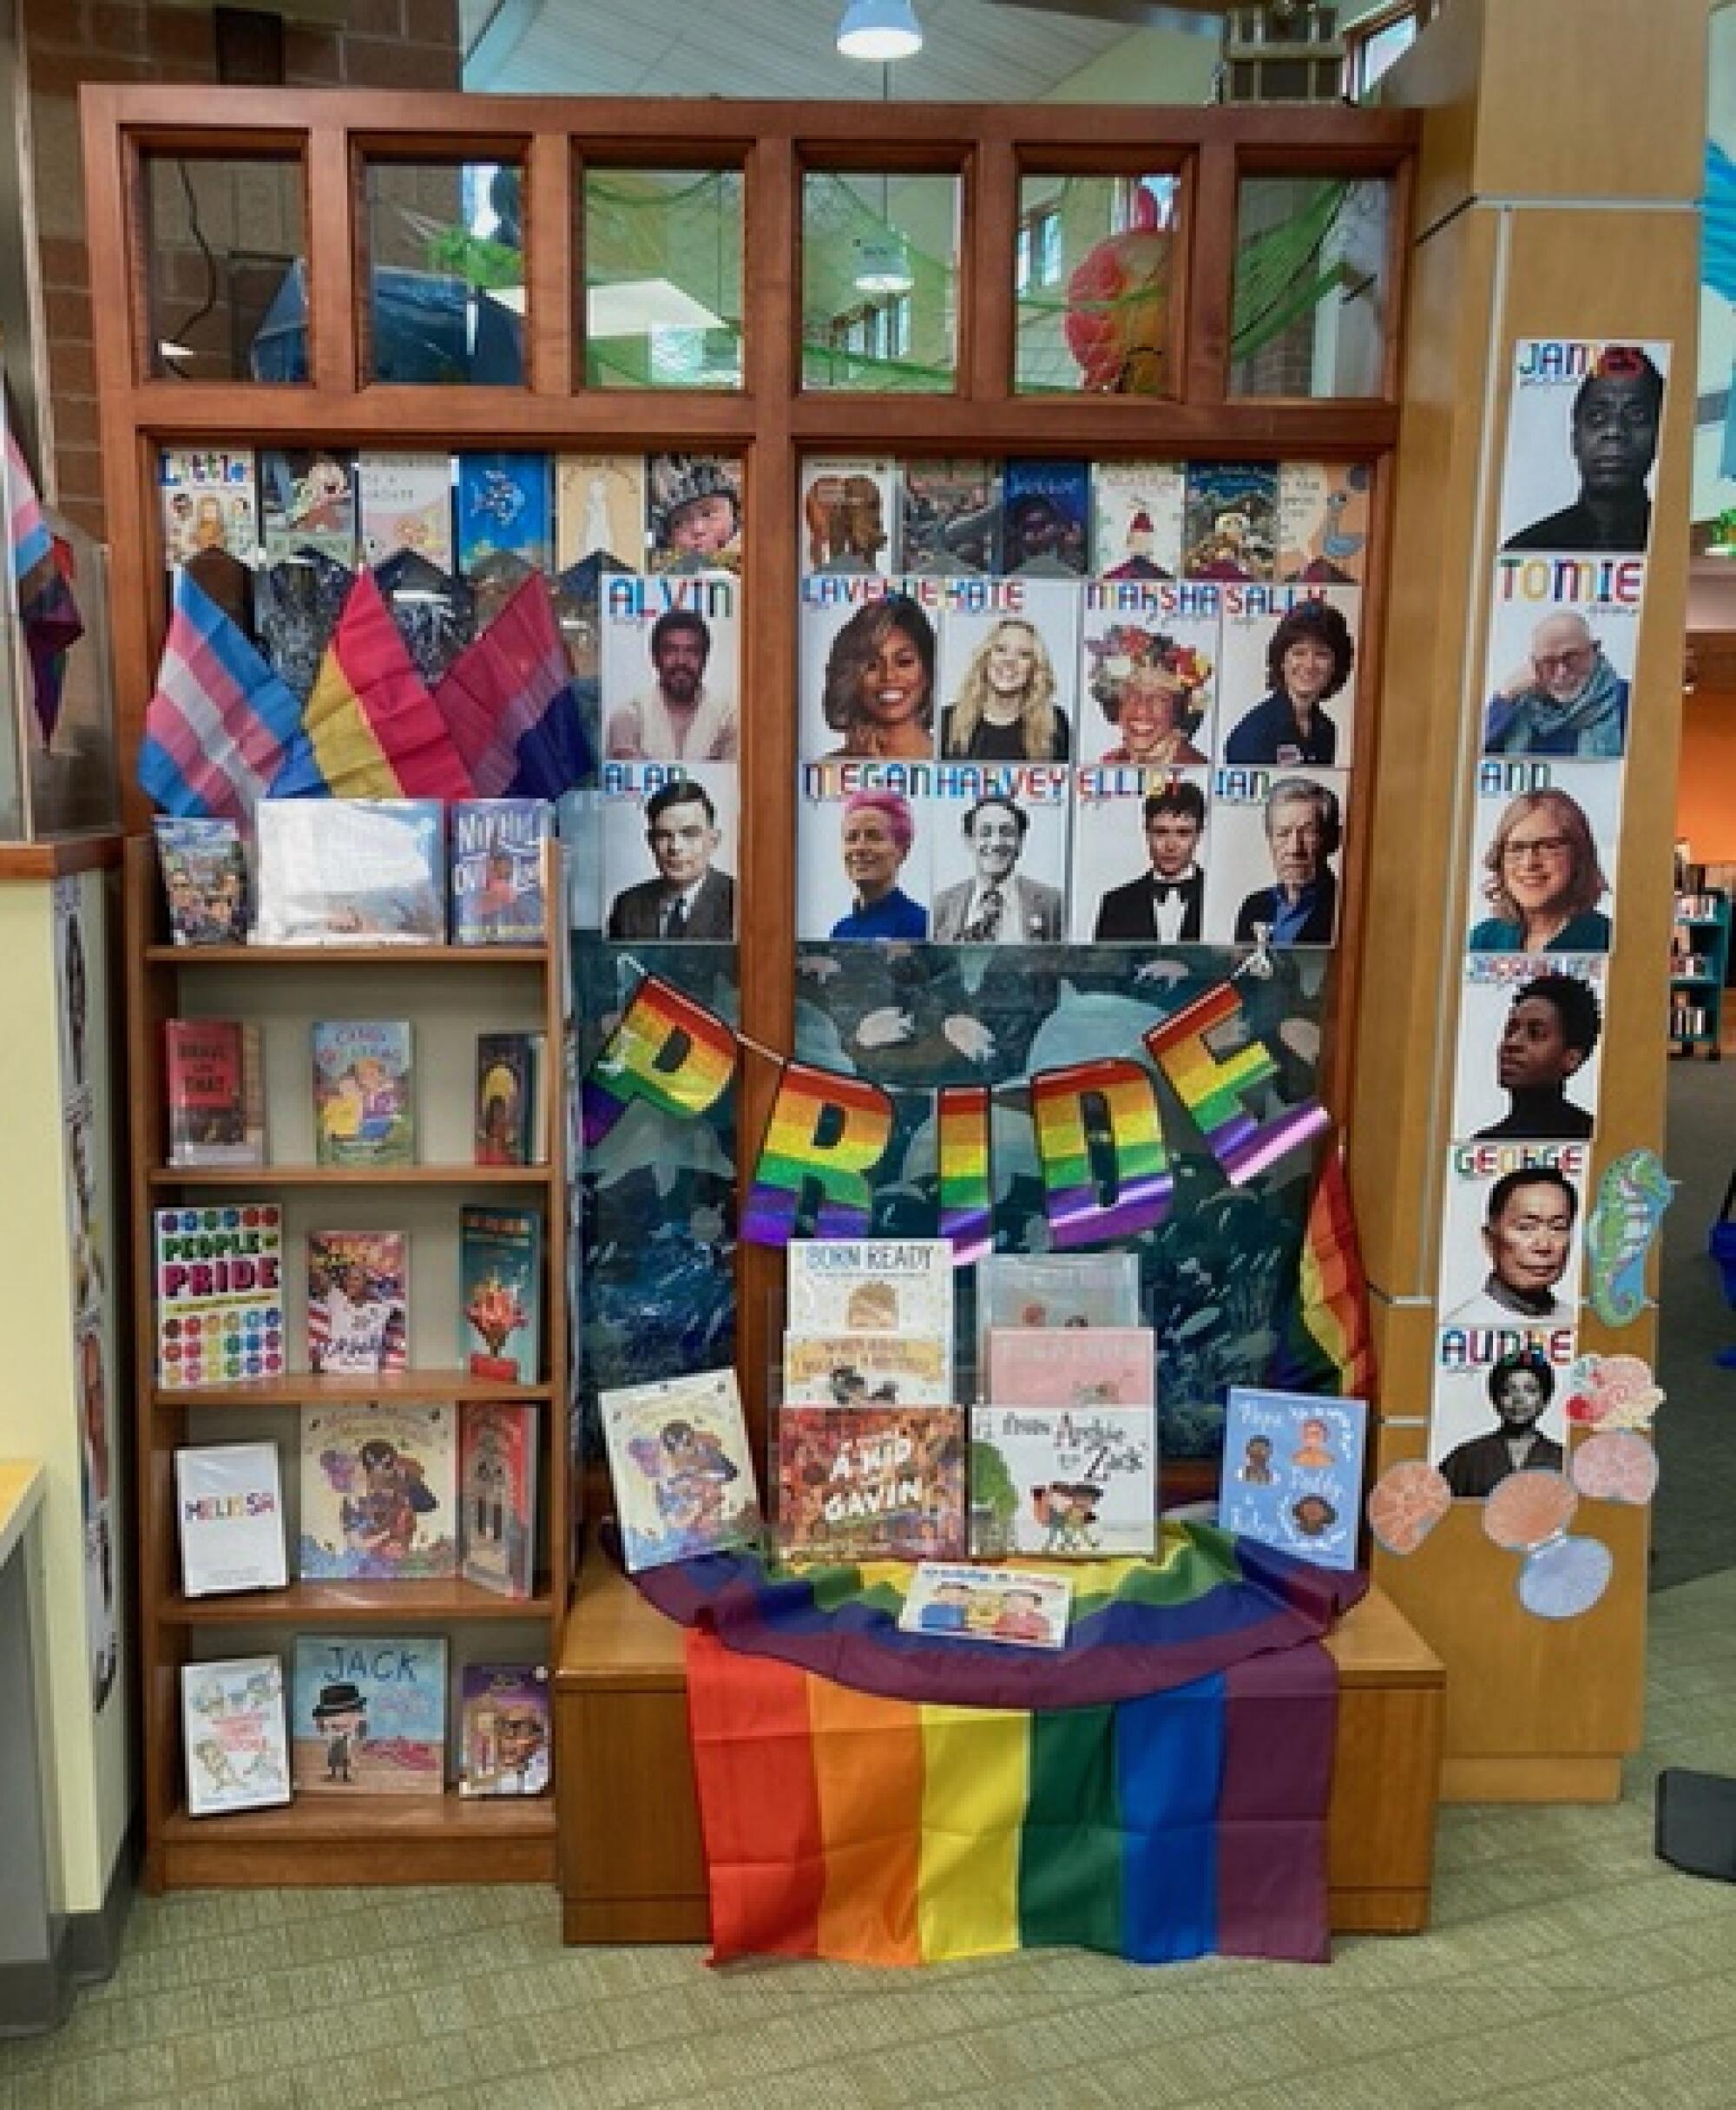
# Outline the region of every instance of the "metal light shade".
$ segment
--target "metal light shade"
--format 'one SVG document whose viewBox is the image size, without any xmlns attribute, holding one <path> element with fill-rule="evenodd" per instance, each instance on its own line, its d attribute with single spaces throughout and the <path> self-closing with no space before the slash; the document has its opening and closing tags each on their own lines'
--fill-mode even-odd
<svg viewBox="0 0 1736 2110">
<path fill-rule="evenodd" d="M 911 0 L 849 0 L 839 24 L 836 47 L 840 53 L 854 58 L 882 62 L 913 55 L 921 48 L 923 37 Z"/>
<path fill-rule="evenodd" d="M 853 282 L 856 290 L 870 293 L 904 293 L 915 285 L 906 246 L 899 235 L 890 233 L 861 239 L 856 243 L 857 264 Z"/>
</svg>

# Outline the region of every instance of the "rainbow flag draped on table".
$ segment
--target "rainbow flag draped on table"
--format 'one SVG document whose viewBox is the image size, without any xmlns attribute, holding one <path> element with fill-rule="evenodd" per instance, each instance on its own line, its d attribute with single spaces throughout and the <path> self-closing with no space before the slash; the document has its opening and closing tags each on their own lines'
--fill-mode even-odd
<svg viewBox="0 0 1736 2110">
<path fill-rule="evenodd" d="M 1319 1962 L 1327 1955 L 1325 1824 L 1336 1730 L 1337 1673 L 1318 1639 L 1366 1587 L 1362 1576 L 1325 1572 L 1204 1527 L 1169 1529 L 1159 1559 L 1064 1564 L 1075 1586 L 1069 1646 L 1054 1655 L 900 1633 L 895 1623 L 909 1569 L 891 1562 L 788 1574 L 749 1554 L 716 1555 L 635 1578 L 647 1597 L 687 1624 L 690 1719 L 717 1962 L 753 1953 L 907 1965 L 1039 1945 L 1076 1943 L 1152 1964 L 1215 1952 Z"/>
</svg>

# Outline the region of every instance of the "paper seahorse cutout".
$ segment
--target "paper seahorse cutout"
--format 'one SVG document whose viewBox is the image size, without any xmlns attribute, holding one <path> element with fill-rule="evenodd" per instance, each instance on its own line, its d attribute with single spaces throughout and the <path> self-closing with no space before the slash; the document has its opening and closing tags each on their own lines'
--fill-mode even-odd
<svg viewBox="0 0 1736 2110">
<path fill-rule="evenodd" d="M 1611 1327 L 1630 1325 L 1649 1304 L 1644 1291 L 1645 1261 L 1675 1190 L 1655 1152 L 1641 1148 L 1627 1153 L 1611 1163 L 1602 1175 L 1587 1229 L 1587 1252 L 1590 1274 L 1589 1305 L 1599 1319 Z"/>
</svg>

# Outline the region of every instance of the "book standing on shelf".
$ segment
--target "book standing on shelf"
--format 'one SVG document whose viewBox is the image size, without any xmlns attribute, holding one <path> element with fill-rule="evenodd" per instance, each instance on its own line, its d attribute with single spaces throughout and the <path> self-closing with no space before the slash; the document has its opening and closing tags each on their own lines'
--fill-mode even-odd
<svg viewBox="0 0 1736 2110">
<path fill-rule="evenodd" d="M 988 1339 L 986 1397 L 996 1404 L 1009 1406 L 1069 1406 L 1078 1409 L 1108 1406 L 1155 1406 L 1154 1337 L 1150 1329 L 1133 1327 L 1064 1328 L 1057 1329 L 991 1329 Z"/>
<path fill-rule="evenodd" d="M 344 1230 L 308 1233 L 307 1351 L 310 1370 L 318 1374 L 365 1376 L 404 1370 L 408 1362 L 407 1242 L 402 1232 Z"/>
<path fill-rule="evenodd" d="M 188 1597 L 285 1587 L 288 1580 L 278 1451 L 274 1442 L 181 1447 L 174 1454 L 183 1592 Z"/>
<path fill-rule="evenodd" d="M 298 1794 L 438 1796 L 444 1793 L 448 1644 L 440 1637 L 373 1638 L 301 1635 L 294 1642 L 292 1717 L 292 1779 Z"/>
<path fill-rule="evenodd" d="M 260 1029 L 255 1023 L 219 1019 L 171 1020 L 164 1022 L 164 1070 L 168 1115 L 169 1165 L 178 1167 L 263 1164 L 265 1157 L 264 1113 Z"/>
<path fill-rule="evenodd" d="M 796 1241 L 788 1247 L 786 1325 L 790 1333 L 804 1337 L 878 1332 L 925 1337 L 941 1342 L 950 1367 L 953 1320 L 953 1264 L 950 1243 L 942 1239 L 839 1239 Z"/>
<path fill-rule="evenodd" d="M 157 815 L 153 822 L 173 943 L 187 947 L 241 943 L 247 937 L 247 893 L 245 855 L 237 823 L 223 818 L 183 818 Z"/>
<path fill-rule="evenodd" d="M 155 1308 L 156 1315 L 158 1382 L 163 1385 L 193 1388 L 279 1377 L 286 1368 L 283 1298 L 281 1210 L 274 1202 L 240 1202 L 157 1210 L 155 1213 Z"/>
<path fill-rule="evenodd" d="M 281 1662 L 276 1656 L 265 1656 L 182 1665 L 181 1672 L 183 1741 L 188 1813 L 199 1817 L 285 1804 L 292 1798 Z"/>
<path fill-rule="evenodd" d="M 465 1580 L 507 1598 L 528 1598 L 533 1587 L 536 1474 L 536 1409 L 528 1405 L 471 1402 L 462 1411 L 460 1461 L 461 1572 Z"/>
<path fill-rule="evenodd" d="M 275 946 L 437 945 L 446 937 L 444 811 L 440 800 L 266 798 L 254 810 L 259 875 L 253 943 Z"/>
<path fill-rule="evenodd" d="M 470 1664 L 462 1672 L 459 1795 L 463 1798 L 535 1796 L 546 1792 L 550 1784 L 551 1728 L 548 1672 L 542 1666 Z"/>
<path fill-rule="evenodd" d="M 553 832 L 553 809 L 545 799 L 500 799 L 455 802 L 450 810 L 450 850 L 451 939 L 457 945 L 527 945 L 542 943 L 547 937 L 548 914 L 543 874 L 543 846 Z"/>
<path fill-rule="evenodd" d="M 457 1569 L 456 1410 L 450 1405 L 343 1404 L 304 1409 L 301 1424 L 301 1503 L 297 1572 L 304 1580 L 418 1580 L 451 1577 Z"/>
<path fill-rule="evenodd" d="M 411 1027 L 407 1022 L 317 1022 L 312 1028 L 312 1066 L 317 1163 L 335 1166 L 401 1166 L 415 1162 L 414 1081 Z"/>
<path fill-rule="evenodd" d="M 971 1412 L 970 1551 L 977 1558 L 1012 1554 L 1090 1557 L 1151 1554 L 1156 1544 L 1157 1493 L 1155 1412 L 1144 1406 L 990 1406 Z"/>
<path fill-rule="evenodd" d="M 471 1375 L 523 1384 L 536 1384 L 541 1368 L 542 1218 L 538 1211 L 466 1204 L 460 1212 L 460 1256 L 461 1357 Z"/>
<path fill-rule="evenodd" d="M 811 1336 L 790 1332 L 784 1337 L 784 1398 L 790 1403 L 829 1403 L 841 1406 L 879 1404 L 944 1406 L 951 1402 L 950 1360 L 944 1342 L 935 1337 L 873 1332 Z"/>
<path fill-rule="evenodd" d="M 776 1533 L 779 1549 L 786 1557 L 834 1560 L 960 1558 L 964 1549 L 965 1425 L 963 1410 L 955 1405 L 925 1408 L 785 1405 L 776 1413 Z"/>
<path fill-rule="evenodd" d="M 512 1033 L 478 1035 L 477 1056 L 475 1160 L 478 1165 L 529 1165 L 546 1161 L 548 1110 L 544 1035 Z"/>
</svg>

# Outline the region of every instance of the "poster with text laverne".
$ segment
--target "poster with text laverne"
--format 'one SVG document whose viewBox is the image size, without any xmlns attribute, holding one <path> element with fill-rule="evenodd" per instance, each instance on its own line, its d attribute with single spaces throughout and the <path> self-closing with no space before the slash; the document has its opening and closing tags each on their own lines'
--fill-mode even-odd
<svg viewBox="0 0 1736 2110">
<path fill-rule="evenodd" d="M 1657 340 L 1527 338 L 1515 345 L 1506 450 L 1500 508 L 1500 540 L 1503 549 L 1644 554 L 1650 541 L 1656 459 L 1671 355 L 1670 345 Z"/>
</svg>

